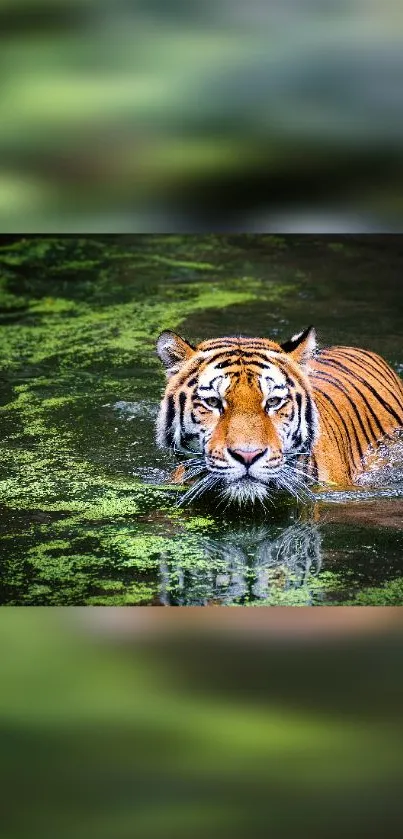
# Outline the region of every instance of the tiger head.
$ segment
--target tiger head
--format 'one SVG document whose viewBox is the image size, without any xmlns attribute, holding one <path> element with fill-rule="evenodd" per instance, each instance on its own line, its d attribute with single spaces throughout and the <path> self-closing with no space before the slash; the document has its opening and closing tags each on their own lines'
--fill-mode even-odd
<svg viewBox="0 0 403 839">
<path fill-rule="evenodd" d="M 186 495 L 190 498 L 216 486 L 221 494 L 239 502 L 264 498 L 277 488 L 285 489 L 298 497 L 306 483 L 303 465 L 312 450 L 317 431 L 317 416 L 308 375 L 309 363 L 316 346 L 315 331 L 311 327 L 281 345 L 265 338 L 226 337 L 204 341 L 195 347 L 170 331 L 162 332 L 157 343 L 157 352 L 166 369 L 168 381 L 157 421 L 157 442 L 160 447 L 169 447 L 177 453 L 194 455 L 185 465 L 185 479 L 199 478 Z"/>
</svg>

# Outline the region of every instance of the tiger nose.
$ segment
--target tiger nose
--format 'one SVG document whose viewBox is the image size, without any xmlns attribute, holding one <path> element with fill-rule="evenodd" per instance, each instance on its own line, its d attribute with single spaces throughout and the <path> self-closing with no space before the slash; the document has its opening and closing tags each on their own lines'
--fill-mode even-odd
<svg viewBox="0 0 403 839">
<path fill-rule="evenodd" d="M 228 452 L 234 459 L 243 464 L 247 466 L 250 466 L 267 452 L 267 448 L 257 448 L 249 450 L 245 449 L 234 449 L 228 448 Z"/>
</svg>

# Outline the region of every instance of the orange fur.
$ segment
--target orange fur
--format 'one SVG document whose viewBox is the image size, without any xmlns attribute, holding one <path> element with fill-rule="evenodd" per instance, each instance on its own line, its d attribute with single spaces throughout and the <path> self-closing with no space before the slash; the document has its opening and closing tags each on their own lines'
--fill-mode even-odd
<svg viewBox="0 0 403 839">
<path fill-rule="evenodd" d="M 167 369 L 168 381 L 159 417 L 157 439 L 161 445 L 181 445 L 180 441 L 198 437 L 191 429 L 203 430 L 204 453 L 218 468 L 227 464 L 229 451 L 246 458 L 248 452 L 265 452 L 265 467 L 275 469 L 284 454 L 284 428 L 291 428 L 299 407 L 301 418 L 299 449 L 310 473 L 321 482 L 341 486 L 352 485 L 365 467 L 366 457 L 384 437 L 403 427 L 403 384 L 383 358 L 367 350 L 338 346 L 316 350 L 314 331 L 310 329 L 282 345 L 268 339 L 232 337 L 207 340 L 195 347 L 171 333 L 163 333 L 158 342 L 158 352 Z M 270 373 L 273 391 L 284 386 L 276 383 L 276 374 L 288 382 L 288 395 L 278 409 L 270 407 L 270 395 L 261 392 L 267 369 Z M 213 401 L 222 402 L 222 408 L 214 408 L 204 400 L 202 390 L 209 394 L 210 380 L 215 388 Z M 293 433 L 298 443 L 298 432 Z"/>
</svg>

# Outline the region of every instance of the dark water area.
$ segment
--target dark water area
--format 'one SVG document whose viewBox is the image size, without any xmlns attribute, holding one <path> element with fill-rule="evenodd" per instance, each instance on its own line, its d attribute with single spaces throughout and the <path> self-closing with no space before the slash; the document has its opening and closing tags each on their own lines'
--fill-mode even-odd
<svg viewBox="0 0 403 839">
<path fill-rule="evenodd" d="M 223 334 L 263 335 L 281 340 L 314 323 L 321 345 L 342 344 L 359 346 L 379 352 L 399 374 L 403 374 L 403 237 L 241 236 L 166 236 L 40 237 L 0 240 L 0 435 L 0 524 L 1 530 L 0 603 L 17 605 L 403 605 L 403 444 L 396 442 L 384 463 L 350 492 L 318 492 L 314 502 L 304 506 L 283 498 L 268 514 L 215 509 L 205 504 L 186 508 L 177 506 L 184 489 L 169 482 L 175 458 L 155 447 L 154 425 L 165 376 L 155 353 L 155 339 L 163 329 L 174 329 L 193 342 Z"/>
</svg>

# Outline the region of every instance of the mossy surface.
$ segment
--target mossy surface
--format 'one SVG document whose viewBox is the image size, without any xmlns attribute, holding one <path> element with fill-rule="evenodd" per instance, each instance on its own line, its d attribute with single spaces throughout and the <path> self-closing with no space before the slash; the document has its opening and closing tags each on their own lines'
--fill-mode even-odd
<svg viewBox="0 0 403 839">
<path fill-rule="evenodd" d="M 287 504 L 278 520 L 261 524 L 212 510 L 181 510 L 175 505 L 183 489 L 168 482 L 174 459 L 154 446 L 154 424 L 164 377 L 153 346 L 160 330 L 176 328 L 193 341 L 224 333 L 287 335 L 311 321 L 311 307 L 327 312 L 328 297 L 307 268 L 307 256 L 301 241 L 278 236 L 161 236 L 111 237 L 83 238 L 26 238 L 0 246 L 1 434 L 0 494 L 3 555 L 0 584 L 1 602 L 13 604 L 222 604 L 304 605 L 340 601 L 351 592 L 357 594 L 357 575 L 350 575 L 352 559 L 345 545 L 339 570 L 322 559 L 333 551 L 339 531 L 299 522 L 300 511 Z M 370 573 L 364 581 L 376 591 L 398 575 L 399 533 L 391 534 L 385 578 Z M 323 252 L 336 263 L 335 274 L 352 256 L 323 244 Z M 397 582 L 391 590 L 397 603 L 400 589 Z"/>
<path fill-rule="evenodd" d="M 197 311 L 240 305 L 259 298 L 272 303 L 290 291 L 277 283 L 255 277 L 238 279 L 224 270 L 211 246 L 214 240 L 180 237 L 139 237 L 126 244 L 119 238 L 35 238 L 24 239 L 0 248 L 2 369 L 4 382 L 1 416 L 3 432 L 0 495 L 6 512 L 4 541 L 7 557 L 3 566 L 2 590 L 5 603 L 143 603 L 159 597 L 161 554 L 170 568 L 186 570 L 205 568 L 207 562 L 198 546 L 197 533 L 205 533 L 211 521 L 200 516 L 188 517 L 174 508 L 179 488 L 163 484 L 169 473 L 170 457 L 156 452 L 153 440 L 153 423 L 163 379 L 153 346 L 160 330 L 177 326 L 186 316 Z M 112 407 L 118 403 L 130 405 L 129 414 Z M 153 467 L 157 471 L 158 484 L 151 480 Z"/>
</svg>

